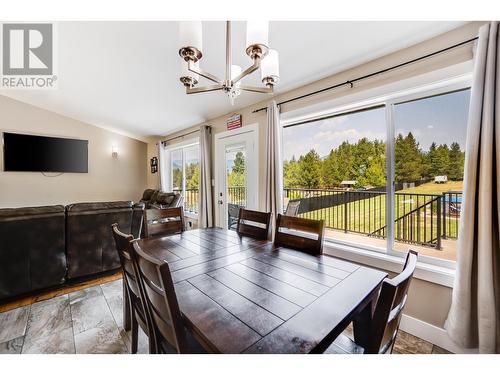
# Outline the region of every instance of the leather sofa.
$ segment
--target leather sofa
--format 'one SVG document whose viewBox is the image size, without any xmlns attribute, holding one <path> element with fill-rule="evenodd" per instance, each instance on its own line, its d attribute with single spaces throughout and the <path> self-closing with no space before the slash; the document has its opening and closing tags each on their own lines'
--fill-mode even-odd
<svg viewBox="0 0 500 375">
<path fill-rule="evenodd" d="M 111 224 L 118 223 L 120 230 L 126 233 L 130 233 L 137 239 L 140 233 L 144 204 L 133 205 L 132 201 L 121 201 L 119 202 L 89 203 L 82 203 L 72 204 L 66 207 L 66 251 L 68 266 L 67 278 L 69 279 L 109 271 L 120 267 L 120 261 L 112 234 Z"/>
<path fill-rule="evenodd" d="M 60 205 L 29 208 L 0 209 L 0 300 L 5 298 L 56 285 L 62 284 L 65 280 L 66 268 L 65 245 L 65 207 Z"/>
<path fill-rule="evenodd" d="M 111 224 L 117 222 L 121 230 L 138 238 L 142 227 L 144 203 L 133 204 L 130 200 L 119 202 L 87 203 L 72 204 L 65 207 L 60 205 L 40 207 L 0 209 L 0 300 L 16 296 L 37 290 L 58 286 L 74 279 L 116 269 L 121 266 L 112 235 Z"/>
<path fill-rule="evenodd" d="M 181 194 L 176 192 L 163 192 L 159 190 L 153 189 L 146 189 L 144 192 L 140 202 L 144 203 L 147 209 L 154 208 L 162 209 L 165 208 L 177 207 L 182 206 L 183 200 Z"/>
</svg>

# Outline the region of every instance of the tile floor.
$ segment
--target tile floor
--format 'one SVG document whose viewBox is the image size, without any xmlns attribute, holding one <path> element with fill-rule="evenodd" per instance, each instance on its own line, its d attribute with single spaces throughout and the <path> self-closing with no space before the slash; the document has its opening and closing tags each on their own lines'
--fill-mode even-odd
<svg viewBox="0 0 500 375">
<path fill-rule="evenodd" d="M 108 353 L 106 354 L 130 353 L 131 332 L 125 332 L 123 328 L 122 303 L 122 280 L 116 280 L 58 296 L 47 300 L 20 307 L 0 313 L 0 354 L 68 353 L 87 354 Z M 395 353 L 410 354 L 437 354 L 448 353 L 443 349 L 400 330 L 399 331 L 394 350 Z M 139 329 L 138 352 L 142 354 L 148 353 L 148 340 L 145 334 Z M 349 328 L 345 334 L 351 334 Z"/>
</svg>

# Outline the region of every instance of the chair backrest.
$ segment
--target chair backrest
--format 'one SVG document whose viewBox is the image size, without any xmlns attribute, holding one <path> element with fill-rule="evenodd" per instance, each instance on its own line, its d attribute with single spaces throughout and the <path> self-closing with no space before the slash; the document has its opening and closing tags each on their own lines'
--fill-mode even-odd
<svg viewBox="0 0 500 375">
<path fill-rule="evenodd" d="M 144 213 L 144 231 L 145 237 L 160 235 L 168 235 L 180 233 L 185 229 L 183 207 L 173 207 L 175 208 L 153 209 L 147 209 Z"/>
<path fill-rule="evenodd" d="M 365 348 L 365 353 L 383 353 L 392 352 L 403 310 L 407 301 L 409 286 L 415 270 L 418 258 L 418 253 L 410 249 L 407 255 L 403 271 L 392 279 L 387 278 L 383 281 L 380 292 L 372 319 L 370 339 Z"/>
<path fill-rule="evenodd" d="M 300 204 L 301 201 L 299 200 L 295 201 L 289 201 L 285 212 L 285 216 L 297 216 Z"/>
<path fill-rule="evenodd" d="M 147 313 L 154 329 L 157 347 L 161 347 L 160 337 L 167 341 L 176 348 L 179 353 L 183 353 L 187 351 L 187 346 L 186 333 L 168 264 L 146 254 L 140 247 L 137 242 L 133 242 L 133 249 L 137 257 L 137 267 L 138 277 L 140 281 L 142 297 L 145 302 Z"/>
<path fill-rule="evenodd" d="M 296 217 L 284 216 L 279 213 L 276 222 L 276 229 L 274 243 L 278 246 L 282 246 L 291 248 L 315 255 L 320 255 L 323 251 L 324 227 L 324 220 L 314 220 Z"/>
<path fill-rule="evenodd" d="M 270 231 L 270 226 L 271 212 L 264 212 L 249 210 L 240 207 L 238 218 L 237 227 L 237 233 L 241 236 L 247 236 L 255 238 L 264 240 L 268 238 Z"/>
</svg>

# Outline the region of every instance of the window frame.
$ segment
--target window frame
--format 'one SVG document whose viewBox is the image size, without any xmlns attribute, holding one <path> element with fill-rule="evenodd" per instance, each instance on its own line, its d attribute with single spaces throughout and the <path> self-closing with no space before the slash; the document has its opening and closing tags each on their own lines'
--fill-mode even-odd
<svg viewBox="0 0 500 375">
<path fill-rule="evenodd" d="M 333 116 L 339 116 L 357 111 L 367 110 L 381 106 L 385 107 L 386 135 L 386 170 L 387 180 L 386 215 L 387 229 L 386 248 L 382 249 L 373 246 L 334 239 L 325 237 L 325 245 L 332 247 L 339 245 L 345 250 L 354 252 L 365 251 L 372 253 L 384 254 L 390 257 L 403 258 L 407 255 L 394 249 L 394 208 L 395 158 L 394 154 L 395 144 L 395 128 L 394 109 L 396 105 L 464 90 L 471 89 L 472 74 L 469 73 L 428 84 L 410 86 L 406 90 L 361 100 L 353 100 L 351 103 L 318 112 L 314 111 L 304 114 L 297 118 L 292 118 L 280 122 L 282 134 L 285 127 L 309 121 L 316 121 Z M 454 270 L 457 262 L 424 255 L 419 255 L 419 262 L 430 265 Z M 284 184 L 284 175 L 280 176 Z M 280 137 L 283 141 L 283 133 Z"/>
<path fill-rule="evenodd" d="M 167 174 L 167 184 L 169 191 L 173 191 L 173 175 L 172 158 L 171 156 L 173 152 L 181 150 L 182 160 L 182 187 L 183 199 L 185 199 L 186 183 L 186 168 L 185 157 L 186 149 L 193 146 L 198 146 L 198 161 L 200 164 L 200 148 L 199 150 L 200 143 L 200 139 L 190 139 L 188 140 L 165 146 L 164 152 L 165 154 L 165 159 L 164 164 L 167 168 L 167 170 L 162 172 Z M 194 218 L 198 218 L 198 212 L 184 211 L 185 216 L 189 216 Z M 183 201 L 183 209 L 185 203 Z M 198 188 L 198 195 L 199 193 L 199 186 Z"/>
</svg>

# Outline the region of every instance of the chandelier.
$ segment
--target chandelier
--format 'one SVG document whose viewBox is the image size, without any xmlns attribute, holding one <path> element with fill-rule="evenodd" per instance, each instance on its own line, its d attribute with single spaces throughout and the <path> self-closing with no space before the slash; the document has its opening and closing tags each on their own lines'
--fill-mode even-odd
<svg viewBox="0 0 500 375">
<path fill-rule="evenodd" d="M 186 89 L 186 93 L 190 94 L 221 90 L 227 94 L 233 104 L 236 97 L 243 91 L 263 93 L 273 93 L 273 86 L 279 82 L 279 59 L 278 52 L 268 47 L 268 21 L 247 21 L 246 48 L 246 53 L 252 61 L 251 65 L 243 71 L 240 66 L 232 64 L 231 43 L 231 21 L 226 21 L 226 63 L 224 80 L 201 69 L 199 64 L 202 58 L 202 21 L 186 21 L 180 23 L 180 47 L 179 54 L 182 59 L 182 72 L 180 80 Z M 242 79 L 260 68 L 261 74 L 261 80 L 264 86 L 252 86 L 242 84 Z M 215 83 L 207 86 L 197 86 L 201 76 Z"/>
</svg>

